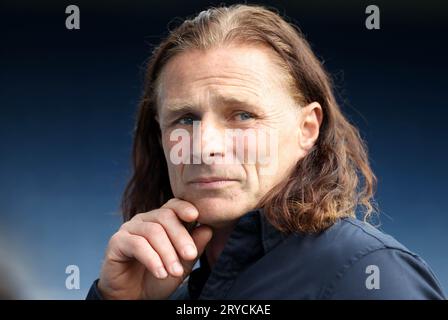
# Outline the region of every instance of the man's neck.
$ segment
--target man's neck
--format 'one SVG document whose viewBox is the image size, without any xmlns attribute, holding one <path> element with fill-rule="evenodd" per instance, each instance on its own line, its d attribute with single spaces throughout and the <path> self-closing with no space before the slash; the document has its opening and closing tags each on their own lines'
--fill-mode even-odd
<svg viewBox="0 0 448 320">
<path fill-rule="evenodd" d="M 219 228 L 213 228 L 213 236 L 206 248 L 205 252 L 209 266 L 212 268 L 215 264 L 223 250 L 225 246 L 230 235 L 234 228 L 234 224 L 225 227 Z"/>
</svg>

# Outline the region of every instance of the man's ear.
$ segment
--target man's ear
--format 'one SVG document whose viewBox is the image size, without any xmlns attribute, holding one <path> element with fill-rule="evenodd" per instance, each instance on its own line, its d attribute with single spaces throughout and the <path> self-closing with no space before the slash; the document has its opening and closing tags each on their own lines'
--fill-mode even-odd
<svg viewBox="0 0 448 320">
<path fill-rule="evenodd" d="M 308 105 L 302 108 L 300 113 L 299 122 L 300 120 L 299 133 L 299 142 L 301 149 L 307 151 L 311 149 L 315 143 L 319 135 L 319 131 L 323 118 L 323 111 L 321 105 L 317 102 L 313 102 Z"/>
</svg>

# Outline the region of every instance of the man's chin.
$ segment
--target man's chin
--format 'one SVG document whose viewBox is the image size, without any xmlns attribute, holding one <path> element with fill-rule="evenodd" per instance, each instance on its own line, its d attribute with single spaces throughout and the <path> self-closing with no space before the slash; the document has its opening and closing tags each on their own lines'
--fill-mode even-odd
<svg viewBox="0 0 448 320">
<path fill-rule="evenodd" d="M 196 199 L 193 201 L 189 201 L 197 208 L 199 212 L 199 216 L 198 221 L 202 224 L 208 225 L 213 228 L 219 228 L 227 226 L 233 223 L 250 210 L 244 206 L 240 206 L 236 205 L 235 201 L 217 198 L 204 198 L 200 199 Z"/>
</svg>

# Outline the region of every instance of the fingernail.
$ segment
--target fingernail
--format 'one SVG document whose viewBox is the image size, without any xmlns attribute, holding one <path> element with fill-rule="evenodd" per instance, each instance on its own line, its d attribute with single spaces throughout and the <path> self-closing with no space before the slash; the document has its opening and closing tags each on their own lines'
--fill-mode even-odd
<svg viewBox="0 0 448 320">
<path fill-rule="evenodd" d="M 175 274 L 181 274 L 183 273 L 183 269 L 179 262 L 175 262 L 172 266 L 172 272 Z"/>
<path fill-rule="evenodd" d="M 184 248 L 184 256 L 188 257 L 195 258 L 197 254 L 197 252 L 196 248 L 191 245 L 186 245 Z"/>
<path fill-rule="evenodd" d="M 168 275 L 165 269 L 166 268 L 160 267 L 158 270 L 157 268 L 156 275 L 159 279 L 163 279 L 167 277 Z"/>
</svg>

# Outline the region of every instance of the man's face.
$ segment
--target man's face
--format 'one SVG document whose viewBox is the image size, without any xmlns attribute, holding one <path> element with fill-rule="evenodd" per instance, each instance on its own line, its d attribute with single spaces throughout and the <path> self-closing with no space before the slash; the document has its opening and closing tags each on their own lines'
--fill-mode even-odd
<svg viewBox="0 0 448 320">
<path fill-rule="evenodd" d="M 230 225 L 246 212 L 255 208 L 259 200 L 275 185 L 287 177 L 290 169 L 307 153 L 300 140 L 309 138 L 310 133 L 304 125 L 304 113 L 291 96 L 290 87 L 284 78 L 284 71 L 274 63 L 271 53 L 262 47 L 246 46 L 229 46 L 202 51 L 190 50 L 173 57 L 164 68 L 160 79 L 158 111 L 158 119 L 161 129 L 163 147 L 168 167 L 171 186 L 174 196 L 192 203 L 199 209 L 199 222 L 216 228 Z M 252 141 L 240 132 L 251 132 Z M 181 138 L 175 132 L 189 133 Z M 269 155 L 261 162 L 260 154 Z M 179 154 L 184 161 L 174 160 Z M 179 152 L 179 146 L 187 147 Z"/>
</svg>

